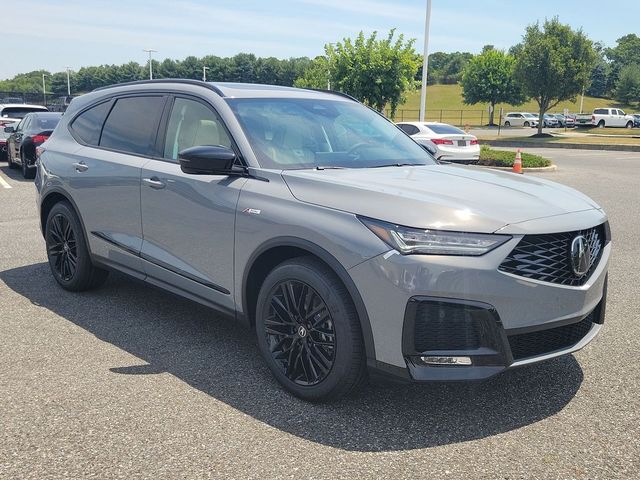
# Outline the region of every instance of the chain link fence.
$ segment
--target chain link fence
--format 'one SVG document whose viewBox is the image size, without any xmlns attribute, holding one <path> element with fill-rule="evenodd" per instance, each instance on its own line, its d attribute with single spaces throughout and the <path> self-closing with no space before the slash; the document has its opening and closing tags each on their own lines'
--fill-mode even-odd
<svg viewBox="0 0 640 480">
<path fill-rule="evenodd" d="M 425 110 L 425 121 L 433 121 L 445 123 L 462 127 L 468 126 L 473 127 L 483 126 L 489 124 L 489 113 L 485 110 L 455 110 L 442 109 L 438 110 Z M 385 112 L 386 116 L 396 122 L 407 121 L 418 121 L 419 117 L 419 110 L 415 109 L 400 109 L 396 110 L 395 116 L 391 117 L 391 112 L 388 108 Z M 498 122 L 498 112 L 495 113 L 494 122 Z"/>
</svg>

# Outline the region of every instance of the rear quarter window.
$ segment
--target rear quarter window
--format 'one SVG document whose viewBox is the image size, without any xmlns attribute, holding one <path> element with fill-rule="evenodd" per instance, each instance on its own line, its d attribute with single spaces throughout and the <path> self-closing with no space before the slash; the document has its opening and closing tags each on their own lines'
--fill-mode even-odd
<svg viewBox="0 0 640 480">
<path fill-rule="evenodd" d="M 165 98 L 160 96 L 120 97 L 111 110 L 103 127 L 99 145 L 106 148 L 139 155 L 152 155 L 154 150 L 153 145 L 155 141 L 161 114 L 164 106 Z"/>
<path fill-rule="evenodd" d="M 93 146 L 97 146 L 99 142 L 101 129 L 112 102 L 108 101 L 90 108 L 82 113 L 74 119 L 70 126 L 72 133 L 83 143 Z"/>
</svg>

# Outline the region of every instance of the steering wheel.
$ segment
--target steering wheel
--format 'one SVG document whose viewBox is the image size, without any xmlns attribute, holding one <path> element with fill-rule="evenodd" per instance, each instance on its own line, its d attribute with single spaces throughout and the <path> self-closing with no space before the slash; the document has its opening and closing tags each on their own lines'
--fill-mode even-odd
<svg viewBox="0 0 640 480">
<path fill-rule="evenodd" d="M 354 145 L 347 150 L 346 155 L 351 156 L 355 156 L 355 152 L 359 149 L 365 146 L 369 146 L 371 144 L 368 142 L 359 142 Z"/>
</svg>

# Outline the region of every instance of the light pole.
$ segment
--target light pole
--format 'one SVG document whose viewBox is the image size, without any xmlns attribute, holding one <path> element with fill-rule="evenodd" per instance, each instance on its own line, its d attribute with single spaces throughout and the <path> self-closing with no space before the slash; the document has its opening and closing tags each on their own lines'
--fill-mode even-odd
<svg viewBox="0 0 640 480">
<path fill-rule="evenodd" d="M 68 96 L 71 96 L 70 81 L 70 67 L 68 66 L 66 67 L 67 79 L 67 84 Z"/>
<path fill-rule="evenodd" d="M 206 82 L 206 73 L 209 68 L 210 67 L 204 66 L 203 67 L 203 82 Z"/>
<path fill-rule="evenodd" d="M 46 91 L 45 78 L 46 76 L 43 72 L 42 77 L 42 81 L 43 97 L 43 101 L 45 107 L 46 105 Z"/>
<path fill-rule="evenodd" d="M 419 120 L 424 123 L 426 106 L 426 87 L 427 79 L 428 57 L 429 30 L 430 26 L 431 8 L 431 0 L 426 0 L 425 32 L 424 33 L 424 52 L 422 76 L 420 111 Z"/>
<path fill-rule="evenodd" d="M 152 59 L 152 53 L 157 53 L 157 50 L 151 49 L 143 49 L 143 51 L 148 53 L 149 59 L 149 79 L 152 80 L 153 78 Z"/>
</svg>

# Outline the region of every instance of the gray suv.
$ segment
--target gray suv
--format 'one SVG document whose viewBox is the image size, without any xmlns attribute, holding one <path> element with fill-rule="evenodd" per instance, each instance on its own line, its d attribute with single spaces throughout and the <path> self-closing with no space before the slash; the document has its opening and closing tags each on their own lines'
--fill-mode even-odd
<svg viewBox="0 0 640 480">
<path fill-rule="evenodd" d="M 610 234 L 606 215 L 596 203 L 575 190 L 541 179 L 473 167 L 438 164 L 425 150 L 384 117 L 343 94 L 261 85 L 210 83 L 182 80 L 156 80 L 113 86 L 74 99 L 50 139 L 40 149 L 36 182 L 42 229 L 52 274 L 65 290 L 80 291 L 99 286 L 112 268 L 213 308 L 256 331 L 258 347 L 277 380 L 293 394 L 311 401 L 332 400 L 356 390 L 370 373 L 411 381 L 483 379 L 511 368 L 574 352 L 595 338 L 604 320 Z"/>
</svg>

